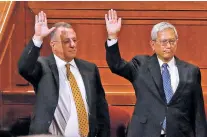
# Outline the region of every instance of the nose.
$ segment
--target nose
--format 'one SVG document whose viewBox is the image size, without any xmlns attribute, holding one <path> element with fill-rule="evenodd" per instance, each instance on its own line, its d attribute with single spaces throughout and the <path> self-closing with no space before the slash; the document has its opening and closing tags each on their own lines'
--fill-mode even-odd
<svg viewBox="0 0 207 137">
<path fill-rule="evenodd" d="M 171 46 L 170 42 L 168 41 L 167 40 L 166 47 L 170 48 Z"/>
<path fill-rule="evenodd" d="M 71 39 L 70 40 L 70 45 L 71 47 L 75 47 L 76 46 L 75 42 Z"/>
</svg>

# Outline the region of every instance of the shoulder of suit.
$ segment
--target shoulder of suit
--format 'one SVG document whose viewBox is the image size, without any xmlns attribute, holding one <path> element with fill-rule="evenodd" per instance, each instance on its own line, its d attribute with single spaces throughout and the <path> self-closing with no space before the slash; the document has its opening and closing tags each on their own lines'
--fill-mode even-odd
<svg viewBox="0 0 207 137">
<path fill-rule="evenodd" d="M 194 69 L 198 69 L 200 68 L 196 65 L 189 62 L 184 61 L 179 59 L 179 61 L 185 65 L 187 67 Z"/>
<path fill-rule="evenodd" d="M 139 59 L 143 60 L 147 60 L 151 57 L 148 55 L 137 55 L 133 58 L 137 59 L 141 60 Z"/>
<path fill-rule="evenodd" d="M 45 66 L 46 67 L 50 65 L 48 65 L 49 63 L 49 57 L 41 56 L 37 58 L 39 59 L 37 61 L 42 65 L 40 66 Z"/>
<path fill-rule="evenodd" d="M 47 58 L 49 58 L 44 56 L 39 56 L 38 59 L 39 62 L 44 62 L 48 60 Z"/>
<path fill-rule="evenodd" d="M 133 62 L 136 61 L 134 62 L 144 63 L 149 60 L 151 56 L 147 55 L 135 55 L 137 56 L 133 57 L 132 62 Z"/>
<path fill-rule="evenodd" d="M 86 65 L 92 66 L 96 66 L 96 64 L 82 59 L 78 58 L 75 59 L 82 63 Z"/>
</svg>

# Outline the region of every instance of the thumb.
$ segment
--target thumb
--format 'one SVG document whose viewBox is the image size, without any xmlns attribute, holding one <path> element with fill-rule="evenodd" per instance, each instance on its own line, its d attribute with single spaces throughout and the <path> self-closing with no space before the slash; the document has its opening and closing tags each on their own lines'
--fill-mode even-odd
<svg viewBox="0 0 207 137">
<path fill-rule="evenodd" d="M 49 34 L 57 28 L 55 27 L 53 27 L 49 29 Z"/>
<path fill-rule="evenodd" d="M 122 19 L 120 17 L 118 20 L 118 26 L 122 27 L 121 26 L 121 23 Z"/>
</svg>

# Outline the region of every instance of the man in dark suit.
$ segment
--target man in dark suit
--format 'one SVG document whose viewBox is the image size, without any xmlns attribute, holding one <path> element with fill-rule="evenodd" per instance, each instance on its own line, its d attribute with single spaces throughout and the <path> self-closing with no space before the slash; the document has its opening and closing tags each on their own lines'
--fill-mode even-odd
<svg viewBox="0 0 207 137">
<path fill-rule="evenodd" d="M 48 29 L 47 22 L 47 18 L 45 12 L 41 12 L 35 16 L 35 33 L 32 40 L 29 43 L 24 50 L 20 58 L 18 65 L 20 74 L 33 85 L 36 96 L 36 100 L 34 114 L 32 117 L 30 128 L 30 134 L 45 134 L 50 133 L 54 135 L 61 135 L 69 137 L 110 137 L 110 124 L 108 106 L 105 96 L 104 90 L 102 86 L 98 69 L 95 64 L 76 58 L 77 46 L 77 39 L 76 34 L 71 25 L 64 22 L 57 23 L 50 29 Z M 49 35 L 51 34 L 50 46 L 52 50 L 53 54 L 47 57 L 40 57 L 41 46 L 44 38 Z"/>
<path fill-rule="evenodd" d="M 135 106 L 134 112 L 128 129 L 128 137 L 203 137 L 207 137 L 207 131 L 206 122 L 201 84 L 201 75 L 198 67 L 183 61 L 174 56 L 177 48 L 178 37 L 177 32 L 174 26 L 166 22 L 162 22 L 155 25 L 152 30 L 151 35 L 152 41 L 151 39 L 150 45 L 155 53 L 151 56 L 137 55 L 129 62 L 128 62 L 121 58 L 118 45 L 118 33 L 121 28 L 121 18 L 117 19 L 116 11 L 111 10 L 105 15 L 106 25 L 108 35 L 108 39 L 106 43 L 106 57 L 108 65 L 112 72 L 129 80 L 133 85 L 136 95 L 137 100 Z"/>
</svg>

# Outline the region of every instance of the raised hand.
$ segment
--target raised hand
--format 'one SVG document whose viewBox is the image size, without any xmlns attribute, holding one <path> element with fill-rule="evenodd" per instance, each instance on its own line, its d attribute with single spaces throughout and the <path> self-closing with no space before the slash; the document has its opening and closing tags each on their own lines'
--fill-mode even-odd
<svg viewBox="0 0 207 137">
<path fill-rule="evenodd" d="M 118 32 L 120 31 L 121 27 L 121 18 L 117 19 L 117 14 L 115 10 L 112 9 L 108 11 L 108 16 L 106 13 L 105 15 L 106 27 L 108 34 L 108 38 L 110 39 L 114 39 L 118 37 Z"/>
<path fill-rule="evenodd" d="M 43 40 L 43 38 L 49 35 L 55 28 L 56 27 L 52 27 L 51 29 L 48 28 L 47 23 L 47 19 L 46 14 L 42 11 L 40 12 L 39 13 L 39 14 L 35 16 L 35 36 L 34 34 L 35 39 Z"/>
</svg>

